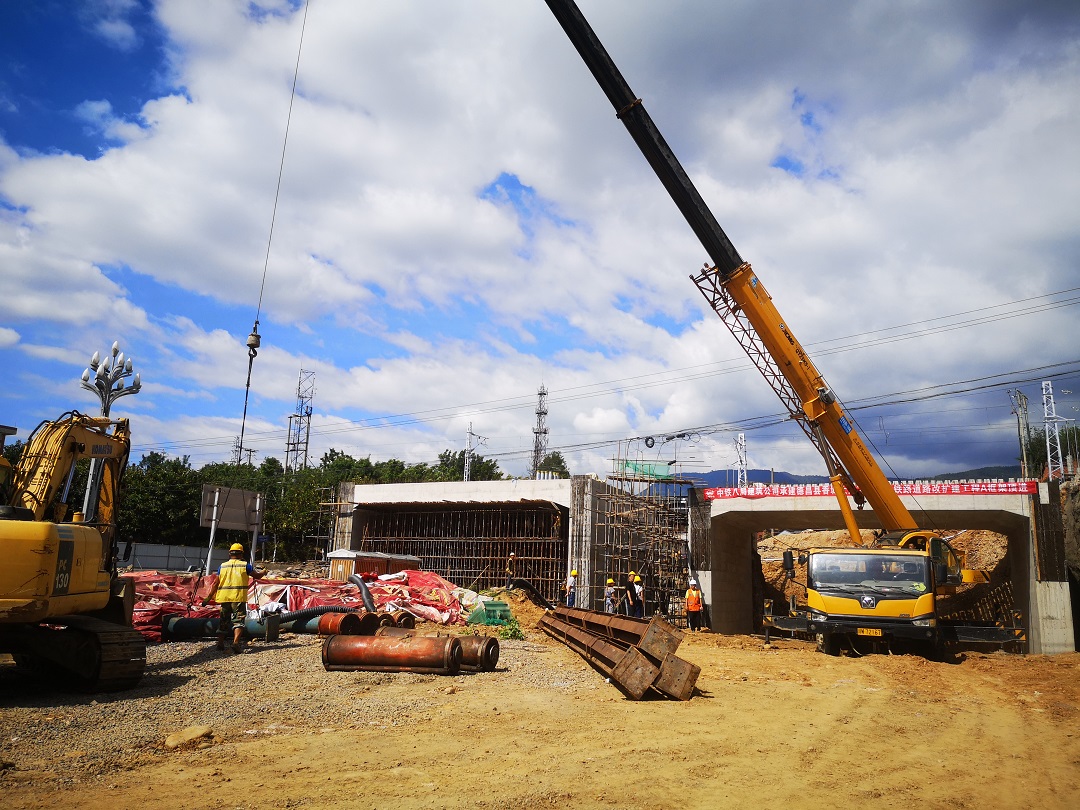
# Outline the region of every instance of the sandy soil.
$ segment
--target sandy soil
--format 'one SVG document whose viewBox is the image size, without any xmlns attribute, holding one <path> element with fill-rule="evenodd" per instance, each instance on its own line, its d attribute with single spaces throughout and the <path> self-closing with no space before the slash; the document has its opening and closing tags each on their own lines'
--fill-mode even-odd
<svg viewBox="0 0 1080 810">
<path fill-rule="evenodd" d="M 196 810 L 244 808 L 532 808 L 536 807 L 663 808 L 858 806 L 876 808 L 1077 807 L 1080 794 L 1080 653 L 1049 657 L 967 652 L 951 665 L 911 656 L 826 657 L 801 641 L 688 634 L 678 654 L 700 666 L 699 692 L 690 701 L 628 700 L 571 651 L 531 628 L 526 641 L 504 642 L 499 672 L 455 677 L 322 672 L 316 642 L 295 652 L 312 658 L 296 682 L 250 682 L 266 649 L 215 660 L 206 688 L 237 688 L 256 712 L 241 728 L 215 729 L 213 739 L 170 751 L 160 741 L 192 720 L 182 715 L 158 730 L 160 740 L 115 766 L 90 772 L 78 769 L 78 750 L 52 763 L 28 757 L 0 766 L 0 803 L 7 810 L 98 810 L 147 806 Z M 313 720 L 284 717 L 278 708 L 297 688 L 329 693 L 331 699 Z M 132 701 L 176 701 L 175 715 L 184 713 L 180 681 L 166 689 L 146 692 Z M 8 693 L 0 706 L 0 719 L 24 717 L 19 696 Z M 120 700 L 108 715 L 118 730 L 137 709 Z M 513 602 L 514 613 L 528 629 L 540 613 L 526 602 Z"/>
</svg>

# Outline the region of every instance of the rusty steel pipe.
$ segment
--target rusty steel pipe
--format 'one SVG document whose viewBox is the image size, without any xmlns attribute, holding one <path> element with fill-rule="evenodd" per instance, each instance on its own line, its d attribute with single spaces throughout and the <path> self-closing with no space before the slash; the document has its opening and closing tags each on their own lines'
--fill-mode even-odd
<svg viewBox="0 0 1080 810">
<path fill-rule="evenodd" d="M 458 674 L 461 665 L 462 646 L 456 637 L 415 636 L 398 638 L 386 636 L 353 636 L 338 635 L 327 637 L 323 643 L 322 656 L 324 667 L 327 671 L 365 671 L 410 672 L 428 674 Z"/>
<path fill-rule="evenodd" d="M 416 635 L 415 631 L 410 629 L 393 626 L 381 626 L 376 631 L 375 636 L 380 637 L 406 638 Z"/>
<path fill-rule="evenodd" d="M 415 628 L 416 622 L 415 616 L 405 611 L 400 611 L 390 615 L 392 615 L 396 626 L 407 629 L 411 629 Z"/>
<path fill-rule="evenodd" d="M 462 650 L 461 670 L 474 672 L 479 671 L 493 671 L 497 666 L 500 651 L 498 640 L 494 637 L 467 635 L 462 636 L 453 636 L 460 642 Z M 376 632 L 376 637 L 400 638 L 419 637 L 414 631 L 398 627 L 380 627 Z M 444 637 L 438 634 L 424 637 Z"/>
<path fill-rule="evenodd" d="M 497 665 L 499 657 L 499 644 L 497 639 L 487 636 L 458 636 L 462 649 L 461 669 L 467 671 L 494 671 Z"/>
<path fill-rule="evenodd" d="M 340 634 L 345 635 L 361 635 L 361 618 L 359 613 L 324 613 L 319 618 L 317 629 L 318 635 L 325 636 Z"/>
</svg>

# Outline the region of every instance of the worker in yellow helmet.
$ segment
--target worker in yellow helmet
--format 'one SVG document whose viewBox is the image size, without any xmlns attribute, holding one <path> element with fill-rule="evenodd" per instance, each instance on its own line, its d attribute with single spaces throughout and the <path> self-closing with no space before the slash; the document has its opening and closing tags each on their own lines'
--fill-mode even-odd
<svg viewBox="0 0 1080 810">
<path fill-rule="evenodd" d="M 264 574 L 244 559 L 244 547 L 239 543 L 233 543 L 229 550 L 229 559 L 222 563 L 218 571 L 218 579 L 213 598 L 220 606 L 220 615 L 217 636 L 217 649 L 223 651 L 230 627 L 232 630 L 232 651 L 237 654 L 243 651 L 247 603 L 247 596 L 251 579 L 260 580 Z"/>
<path fill-rule="evenodd" d="M 634 589 L 636 593 L 637 600 L 635 606 L 636 611 L 634 615 L 639 618 L 643 618 L 645 601 L 644 590 L 641 575 L 635 575 L 633 579 Z"/>
<path fill-rule="evenodd" d="M 576 581 L 578 574 L 577 569 L 572 569 L 566 581 L 565 590 L 565 603 L 567 607 L 574 607 L 576 595 Z"/>
<path fill-rule="evenodd" d="M 636 575 L 635 571 L 631 570 L 628 575 L 624 588 L 626 603 L 627 616 L 636 616 L 643 615 L 643 611 L 639 614 L 639 601 L 638 590 L 635 586 L 634 582 Z"/>
<path fill-rule="evenodd" d="M 604 594 L 604 611 L 607 613 L 615 613 L 616 609 L 616 589 L 614 579 L 607 578 Z"/>
</svg>

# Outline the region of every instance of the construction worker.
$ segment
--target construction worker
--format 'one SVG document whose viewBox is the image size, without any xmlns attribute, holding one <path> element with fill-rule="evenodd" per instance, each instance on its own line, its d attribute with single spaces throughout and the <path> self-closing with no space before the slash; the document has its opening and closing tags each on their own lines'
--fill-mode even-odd
<svg viewBox="0 0 1080 810">
<path fill-rule="evenodd" d="M 577 569 L 572 569 L 569 576 L 568 576 L 565 588 L 565 603 L 567 607 L 574 607 L 575 603 L 576 589 L 576 579 L 578 575 Z"/>
<path fill-rule="evenodd" d="M 631 570 L 628 575 L 625 587 L 625 596 L 627 603 L 627 616 L 638 616 L 638 591 L 634 583 L 636 575 L 635 571 Z"/>
<path fill-rule="evenodd" d="M 239 543 L 233 543 L 229 550 L 229 559 L 221 564 L 218 571 L 218 582 L 212 599 L 220 605 L 220 615 L 216 649 L 224 651 L 230 627 L 232 630 L 232 642 L 231 649 L 235 654 L 243 651 L 247 603 L 247 597 L 250 581 L 261 579 L 264 573 L 256 570 L 245 558 L 244 547 Z"/>
<path fill-rule="evenodd" d="M 635 604 L 635 611 L 634 615 L 639 618 L 643 618 L 644 614 L 644 589 L 640 575 L 635 575 L 634 580 L 634 587 L 636 594 L 637 600 Z"/>
<path fill-rule="evenodd" d="M 505 573 L 507 578 L 506 583 L 506 589 L 508 590 L 512 588 L 514 577 L 515 579 L 516 556 L 515 552 L 510 552 L 509 556 L 506 563 Z"/>
<path fill-rule="evenodd" d="M 696 580 L 692 578 L 689 581 L 689 588 L 686 593 L 685 597 L 686 611 L 688 626 L 691 632 L 696 632 L 701 629 L 702 607 L 702 595 Z"/>
<path fill-rule="evenodd" d="M 607 578 L 604 593 L 604 611 L 607 613 L 616 613 L 616 591 L 614 578 Z"/>
</svg>

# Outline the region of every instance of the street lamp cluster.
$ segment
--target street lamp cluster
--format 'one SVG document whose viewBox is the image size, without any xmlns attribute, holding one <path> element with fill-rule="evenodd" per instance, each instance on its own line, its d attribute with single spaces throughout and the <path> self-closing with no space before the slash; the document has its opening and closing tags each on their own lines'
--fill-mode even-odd
<svg viewBox="0 0 1080 810">
<path fill-rule="evenodd" d="M 99 352 L 95 352 L 90 361 L 89 368 L 85 369 L 81 377 L 81 387 L 95 393 L 99 398 L 102 416 L 109 417 L 112 404 L 122 396 L 138 393 L 142 387 L 139 373 L 133 373 L 133 360 L 120 352 L 118 341 L 111 346 L 111 355 L 102 362 Z M 84 519 L 90 521 L 94 520 L 100 490 L 102 465 L 100 459 L 91 459 L 86 491 L 83 504 Z M 125 380 L 133 376 L 131 386 L 126 386 Z"/>
<path fill-rule="evenodd" d="M 96 393 L 100 401 L 102 415 L 108 417 L 114 401 L 122 396 L 138 393 L 141 388 L 140 373 L 133 373 L 133 363 L 130 357 L 126 358 L 119 348 L 118 342 L 114 342 L 111 349 L 111 356 L 101 361 L 99 352 L 95 352 L 87 369 L 82 373 L 81 386 L 85 389 Z M 131 386 L 125 387 L 125 379 L 134 376 Z"/>
</svg>

